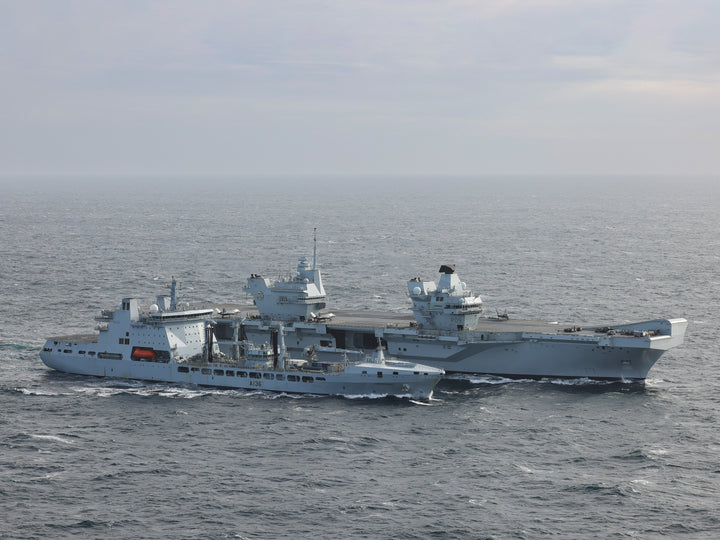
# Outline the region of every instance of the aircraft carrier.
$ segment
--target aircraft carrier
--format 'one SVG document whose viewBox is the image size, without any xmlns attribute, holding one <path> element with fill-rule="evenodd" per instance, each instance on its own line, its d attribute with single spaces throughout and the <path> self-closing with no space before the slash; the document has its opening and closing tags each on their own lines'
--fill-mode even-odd
<svg viewBox="0 0 720 540">
<path fill-rule="evenodd" d="M 251 274 L 244 289 L 253 298 L 254 306 L 230 305 L 214 306 L 213 330 L 220 349 L 230 354 L 240 343 L 247 341 L 259 346 L 270 342 L 271 327 L 279 322 L 283 324 L 287 349 L 293 354 L 312 348 L 320 356 L 340 350 L 373 351 L 379 344 L 388 354 L 401 360 L 437 367 L 448 373 L 480 374 L 511 378 L 580 378 L 634 382 L 644 381 L 649 371 L 664 352 L 683 343 L 687 322 L 684 318 L 660 318 L 629 324 L 603 324 L 581 327 L 571 324 L 514 319 L 501 315 L 490 317 L 483 316 L 481 296 L 475 296 L 457 276 L 454 266 L 445 264 L 440 267 L 440 279 L 436 282 L 412 278 L 407 282 L 408 294 L 412 304 L 412 313 L 401 314 L 366 311 L 328 311 L 315 248 L 312 264 L 305 258 L 300 258 L 296 275 L 273 282 L 259 274 Z"/>
</svg>

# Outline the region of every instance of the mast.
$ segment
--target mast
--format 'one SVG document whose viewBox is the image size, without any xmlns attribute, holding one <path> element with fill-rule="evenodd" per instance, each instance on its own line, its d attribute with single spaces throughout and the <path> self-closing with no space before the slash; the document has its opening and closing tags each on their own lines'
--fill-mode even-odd
<svg viewBox="0 0 720 540">
<path fill-rule="evenodd" d="M 177 307 L 177 297 L 176 293 L 177 283 L 174 277 L 172 275 L 171 292 L 170 310 L 175 311 Z"/>
<path fill-rule="evenodd" d="M 285 365 L 286 347 L 284 339 L 284 328 L 282 323 L 278 323 L 278 354 L 275 368 L 285 371 Z"/>
<path fill-rule="evenodd" d="M 317 259 L 316 254 L 317 256 L 317 229 L 315 226 L 314 231 L 314 238 L 313 259 L 313 271 L 316 270 L 316 265 Z"/>
</svg>

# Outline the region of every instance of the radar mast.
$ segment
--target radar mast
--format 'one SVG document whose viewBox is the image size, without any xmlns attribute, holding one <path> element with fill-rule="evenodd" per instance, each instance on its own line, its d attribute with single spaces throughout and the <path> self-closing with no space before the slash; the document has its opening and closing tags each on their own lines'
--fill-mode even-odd
<svg viewBox="0 0 720 540">
<path fill-rule="evenodd" d="M 313 271 L 316 270 L 317 254 L 317 227 L 315 227 L 314 230 L 314 237 L 313 258 Z"/>
</svg>

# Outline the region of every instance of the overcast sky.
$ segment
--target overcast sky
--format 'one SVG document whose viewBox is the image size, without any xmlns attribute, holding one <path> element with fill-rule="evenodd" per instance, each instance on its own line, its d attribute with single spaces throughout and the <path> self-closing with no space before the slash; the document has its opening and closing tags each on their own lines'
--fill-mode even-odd
<svg viewBox="0 0 720 540">
<path fill-rule="evenodd" d="M 298 1 L 142 0 L 0 0 L 0 174 L 341 174 L 644 174 L 720 174 L 720 2 L 716 0 L 479 0 L 475 1 L 371 0 Z"/>
</svg>

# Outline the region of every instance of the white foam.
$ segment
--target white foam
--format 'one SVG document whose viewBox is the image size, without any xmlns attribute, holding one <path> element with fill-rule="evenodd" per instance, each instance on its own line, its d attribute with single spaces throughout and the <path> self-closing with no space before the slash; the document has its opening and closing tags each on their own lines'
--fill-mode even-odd
<svg viewBox="0 0 720 540">
<path fill-rule="evenodd" d="M 651 387 L 664 387 L 668 385 L 669 381 L 665 380 L 666 379 L 647 378 L 645 381 L 646 386 Z"/>
<path fill-rule="evenodd" d="M 410 402 L 417 405 L 426 406 L 432 406 L 432 404 L 427 402 L 422 402 L 411 399 L 409 399 Z M 442 401 L 440 400 L 433 400 L 436 401 Z"/>
<path fill-rule="evenodd" d="M 40 440 L 44 440 L 54 442 L 58 442 L 64 444 L 75 444 L 71 441 L 55 435 L 41 435 L 31 434 L 30 437 L 34 439 Z"/>
<path fill-rule="evenodd" d="M 615 384 L 616 381 L 608 381 L 598 380 L 585 377 L 581 378 L 544 378 L 539 381 L 541 383 L 546 383 L 564 386 L 600 385 L 608 385 Z"/>
<path fill-rule="evenodd" d="M 54 392 L 50 392 L 37 390 L 31 390 L 24 388 L 16 388 L 15 390 L 20 392 L 25 395 L 40 396 L 57 396 L 62 394 Z"/>
<path fill-rule="evenodd" d="M 110 388 L 102 387 L 74 387 L 70 389 L 74 390 L 73 391 L 88 395 L 94 395 L 100 397 L 110 397 L 119 394 L 127 392 L 127 390 L 123 389 Z"/>
<path fill-rule="evenodd" d="M 650 485 L 653 483 L 649 481 L 644 479 L 636 479 L 631 481 L 632 484 L 649 485 Z"/>
<path fill-rule="evenodd" d="M 532 379 L 513 379 L 490 375 L 478 375 L 457 373 L 446 376 L 447 379 L 452 380 L 462 380 L 470 382 L 472 384 L 491 384 L 493 385 L 498 384 L 519 383 L 536 382 Z"/>
</svg>

